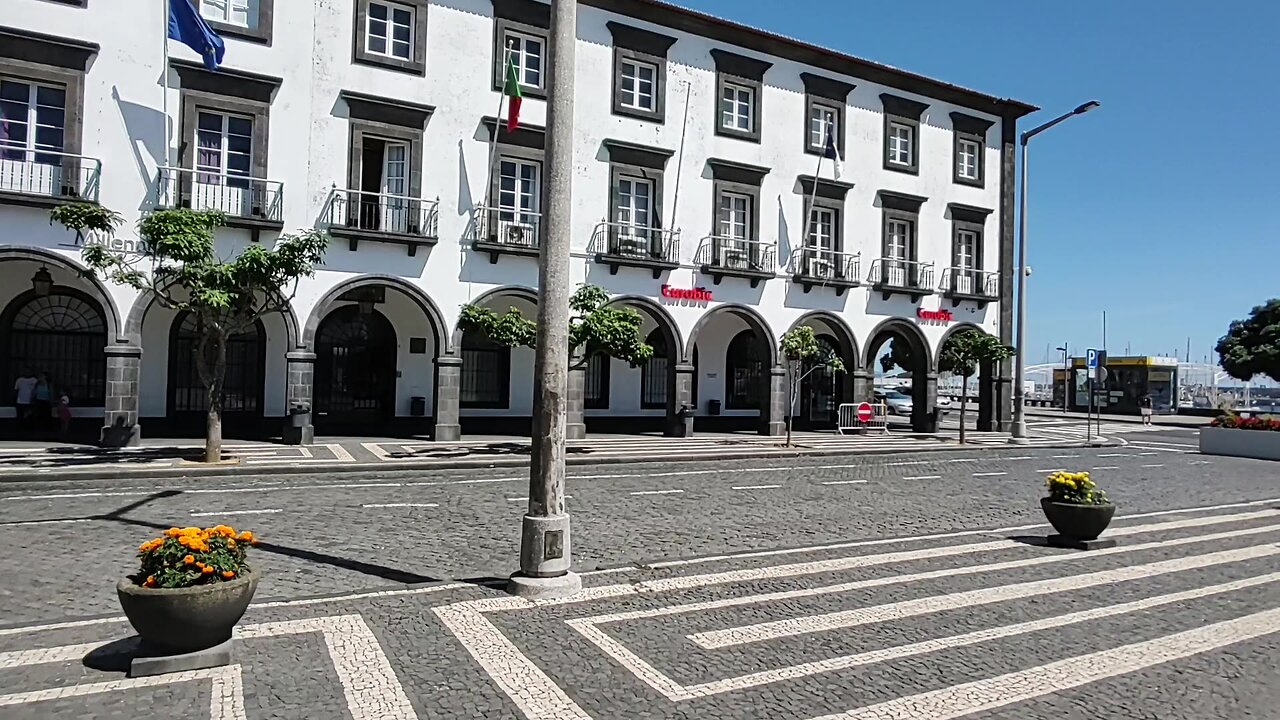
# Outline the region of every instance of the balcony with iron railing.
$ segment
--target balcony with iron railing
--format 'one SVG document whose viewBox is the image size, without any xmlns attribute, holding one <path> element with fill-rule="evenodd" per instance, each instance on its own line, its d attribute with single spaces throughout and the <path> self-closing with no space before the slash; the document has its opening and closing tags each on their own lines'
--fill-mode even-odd
<svg viewBox="0 0 1280 720">
<path fill-rule="evenodd" d="M 352 251 L 357 250 L 359 241 L 365 240 L 406 245 L 410 257 L 415 256 L 419 247 L 435 245 L 438 238 L 438 200 L 425 200 L 404 196 L 339 188 L 335 187 L 331 193 L 322 216 L 322 221 L 332 236 L 346 238 Z"/>
<path fill-rule="evenodd" d="M 793 281 L 802 285 L 806 294 L 815 286 L 835 288 L 837 296 L 842 295 L 846 289 L 861 286 L 860 254 L 845 253 L 821 247 L 803 247 L 794 251 L 791 256 L 790 269 Z"/>
<path fill-rule="evenodd" d="M 951 267 L 944 270 L 940 287 L 945 297 L 951 299 L 953 307 L 965 300 L 976 301 L 981 308 L 991 301 L 998 299 L 1000 290 L 999 273 L 989 272 L 968 268 Z"/>
<path fill-rule="evenodd" d="M 0 203 L 38 207 L 50 207 L 73 202 L 99 202 L 101 161 L 95 158 L 58 152 L 36 151 L 19 148 L 6 147 L 0 141 Z"/>
<path fill-rule="evenodd" d="M 620 266 L 649 269 L 656 280 L 663 272 L 679 267 L 679 231 L 614 222 L 601 222 L 595 228 L 588 250 L 594 257 L 596 262 L 610 267 L 610 274 L 616 274 Z"/>
<path fill-rule="evenodd" d="M 719 284 L 724 277 L 735 277 L 748 279 L 754 289 L 761 281 L 776 277 L 776 244 L 723 236 L 708 236 L 702 240 L 695 257 L 695 264 L 699 266 L 702 273 L 712 275 L 714 284 Z"/>
<path fill-rule="evenodd" d="M 182 168 L 161 167 L 158 172 L 156 192 L 156 207 L 164 209 L 184 208 L 196 210 L 215 210 L 224 213 L 226 226 L 250 230 L 256 242 L 261 230 L 283 230 L 283 182 L 240 175 Z"/>
<path fill-rule="evenodd" d="M 872 262 L 869 279 L 874 289 L 881 292 L 884 300 L 895 294 L 903 294 L 908 295 L 916 302 L 922 297 L 933 293 L 934 263 L 892 258 L 880 258 Z"/>
<path fill-rule="evenodd" d="M 477 251 L 488 253 L 492 264 L 502 255 L 537 257 L 540 251 L 541 214 L 509 207 L 498 207 L 480 206 L 473 209 L 470 229 L 472 236 L 472 247 Z"/>
</svg>

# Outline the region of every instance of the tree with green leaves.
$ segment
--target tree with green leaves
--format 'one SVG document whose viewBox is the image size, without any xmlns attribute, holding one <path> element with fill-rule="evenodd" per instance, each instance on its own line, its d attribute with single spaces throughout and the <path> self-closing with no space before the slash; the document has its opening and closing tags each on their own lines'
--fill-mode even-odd
<svg viewBox="0 0 1280 720">
<path fill-rule="evenodd" d="M 61 206 L 50 211 L 51 220 L 75 232 L 82 241 L 85 265 L 106 279 L 150 295 L 163 307 L 194 315 L 199 334 L 194 363 L 207 395 L 205 462 L 218 462 L 222 455 L 222 410 L 228 339 L 254 325 L 259 319 L 287 312 L 300 278 L 311 276 L 326 251 L 329 237 L 313 229 L 279 237 L 272 250 L 254 242 L 232 259 L 223 259 L 215 249 L 215 233 L 225 220 L 220 212 L 183 209 L 159 210 L 145 214 L 138 223 L 141 254 L 128 254 L 112 250 L 107 242 L 85 240 L 85 232 L 110 237 L 123 222 L 120 215 L 100 205 L 84 203 Z"/>
<path fill-rule="evenodd" d="M 570 370 L 583 368 L 592 356 L 599 354 L 623 360 L 635 366 L 652 358 L 653 348 L 645 342 L 641 333 L 642 317 L 635 309 L 627 307 L 608 307 L 609 293 L 597 285 L 586 284 L 579 287 L 570 298 L 570 356 L 576 359 Z M 538 338 L 536 323 L 514 307 L 501 314 L 480 305 L 468 304 L 462 307 L 459 325 L 462 329 L 481 332 L 498 345 L 508 347 L 535 347 Z"/>
<path fill-rule="evenodd" d="M 796 403 L 803 380 L 819 370 L 826 369 L 834 373 L 846 371 L 842 360 L 827 347 L 819 343 L 812 327 L 800 326 L 791 329 L 783 335 L 780 344 L 781 353 L 786 366 L 788 377 L 788 398 L 786 418 L 786 446 L 791 447 L 793 417 L 796 411 Z"/>
<path fill-rule="evenodd" d="M 953 334 L 945 341 L 940 358 L 939 370 L 962 376 L 961 388 L 960 427 L 959 443 L 965 444 L 965 418 L 967 406 L 967 397 L 968 379 L 977 373 L 981 364 L 1000 362 L 1012 356 L 1014 352 L 1013 348 L 1002 344 L 998 338 L 992 335 L 972 329 L 965 329 Z"/>
<path fill-rule="evenodd" d="M 1218 342 L 1215 349 L 1219 356 L 1221 367 L 1235 379 L 1247 382 L 1259 375 L 1265 375 L 1275 380 L 1280 380 L 1280 299 L 1271 299 L 1265 304 L 1254 307 L 1247 319 L 1232 321 L 1227 332 Z"/>
</svg>

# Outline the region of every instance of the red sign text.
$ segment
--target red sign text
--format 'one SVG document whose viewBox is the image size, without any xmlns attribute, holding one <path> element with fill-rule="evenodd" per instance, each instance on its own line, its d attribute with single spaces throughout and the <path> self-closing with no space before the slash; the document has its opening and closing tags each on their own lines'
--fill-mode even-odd
<svg viewBox="0 0 1280 720">
<path fill-rule="evenodd" d="M 920 320 L 945 323 L 954 321 L 954 317 L 951 311 L 945 309 L 931 310 L 927 310 L 923 308 L 917 308 L 917 316 Z"/>
<path fill-rule="evenodd" d="M 661 293 L 662 297 L 670 299 L 698 301 L 699 302 L 708 302 L 712 300 L 712 291 L 702 288 L 678 288 L 663 284 L 661 287 Z"/>
</svg>

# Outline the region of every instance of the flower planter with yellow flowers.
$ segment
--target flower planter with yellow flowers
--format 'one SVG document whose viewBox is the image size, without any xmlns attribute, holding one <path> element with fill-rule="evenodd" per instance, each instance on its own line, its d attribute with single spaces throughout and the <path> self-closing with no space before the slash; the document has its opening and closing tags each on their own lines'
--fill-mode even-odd
<svg viewBox="0 0 1280 720">
<path fill-rule="evenodd" d="M 140 656 L 188 656 L 222 646 L 227 649 L 222 655 L 229 659 L 229 645 L 234 627 L 243 615 L 256 589 L 260 574 L 252 571 L 246 560 L 247 549 L 257 541 L 251 532 L 237 532 L 229 526 L 221 525 L 211 528 L 171 528 L 158 537 L 143 543 L 139 548 L 140 572 L 118 582 L 117 593 L 124 613 L 141 639 Z M 177 664 L 173 669 L 192 669 L 213 664 L 196 661 Z"/>
<path fill-rule="evenodd" d="M 1115 513 L 1115 507 L 1091 479 L 1088 472 L 1074 472 L 1059 471 L 1051 474 L 1046 481 L 1048 496 L 1041 499 L 1042 508 L 1048 520 L 1059 535 L 1048 538 L 1051 544 L 1090 550 L 1098 545 L 1092 545 L 1106 529 Z"/>
</svg>

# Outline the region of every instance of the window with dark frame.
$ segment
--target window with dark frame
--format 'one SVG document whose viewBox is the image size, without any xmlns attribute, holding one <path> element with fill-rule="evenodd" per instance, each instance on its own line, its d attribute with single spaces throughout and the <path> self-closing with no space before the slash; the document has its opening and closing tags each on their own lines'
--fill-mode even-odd
<svg viewBox="0 0 1280 720">
<path fill-rule="evenodd" d="M 759 409 L 761 405 L 761 382 L 763 375 L 763 364 L 760 359 L 759 340 L 754 330 L 743 330 L 732 339 L 728 346 L 726 354 L 726 369 L 725 408 L 742 410 L 749 409 Z"/>
<path fill-rule="evenodd" d="M 425 74 L 426 50 L 425 46 L 428 0 L 355 0 L 355 47 L 354 60 L 359 63 L 370 64 L 421 75 Z"/>
<path fill-rule="evenodd" d="M 588 359 L 584 372 L 584 409 L 609 409 L 610 372 L 611 358 L 603 353 L 595 353 Z"/>
<path fill-rule="evenodd" d="M 921 118 L 928 105 L 914 100 L 885 93 L 880 95 L 883 104 L 884 126 L 884 169 L 918 175 L 919 167 Z"/>
<path fill-rule="evenodd" d="M 510 361 L 511 348 L 493 342 L 484 333 L 473 331 L 464 332 L 461 348 L 462 365 L 460 381 L 460 408 L 507 408 L 509 404 Z"/>
<path fill-rule="evenodd" d="M 828 134 L 833 140 L 840 157 L 845 158 L 845 111 L 849 96 L 855 85 L 810 73 L 800 73 L 805 89 L 806 117 L 804 149 L 807 154 L 823 154 L 826 150 Z"/>
<path fill-rule="evenodd" d="M 207 185 L 226 185 L 230 187 L 248 188 L 253 165 L 252 156 L 254 121 L 250 116 L 199 109 L 197 119 L 195 140 L 196 152 L 194 158 L 197 183 Z"/>
<path fill-rule="evenodd" d="M 613 85 L 612 110 L 613 114 L 660 122 L 665 122 L 666 67 L 669 48 L 675 43 L 676 38 L 609 20 L 606 24 L 613 38 Z"/>
<path fill-rule="evenodd" d="M 980 187 L 985 186 L 985 168 L 986 134 L 994 124 L 994 120 L 988 120 L 953 111 L 950 115 L 953 122 L 954 144 L 953 179 L 955 183 Z"/>
<path fill-rule="evenodd" d="M 952 224 L 952 247 L 951 270 L 948 274 L 949 283 L 944 290 L 963 295 L 988 295 L 988 289 L 985 282 L 983 245 L 986 219 L 993 210 L 950 202 L 948 209 Z"/>
<path fill-rule="evenodd" d="M 14 78 L 0 77 L 0 161 L 36 162 L 42 164 L 60 164 L 60 155 L 48 153 L 63 153 L 65 145 L 66 87 Z M 5 180 L 0 177 L 0 189 L 6 185 Z"/>
<path fill-rule="evenodd" d="M 544 67 L 547 44 L 546 37 L 509 28 L 504 31 L 503 50 L 510 57 L 522 90 L 545 91 L 544 80 Z"/>
<path fill-rule="evenodd" d="M 106 370 L 105 348 L 107 341 L 106 320 L 100 304 L 86 294 L 70 288 L 55 287 L 50 295 L 41 296 L 30 290 L 13 298 L 0 316 L 0 349 L 4 371 L 0 394 L 6 401 L 12 401 L 14 380 L 23 372 L 47 373 L 55 391 L 66 391 L 74 407 L 101 407 L 105 404 Z"/>
<path fill-rule="evenodd" d="M 712 48 L 711 53 L 717 69 L 717 96 L 715 130 L 717 134 L 756 142 L 760 141 L 762 117 L 762 99 L 764 75 L 772 63 Z"/>
<path fill-rule="evenodd" d="M 650 332 L 645 342 L 653 348 L 652 356 L 641 366 L 641 409 L 665 409 L 667 404 L 669 359 L 666 338 L 661 331 L 656 329 Z"/>
<path fill-rule="evenodd" d="M 214 30 L 225 36 L 271 45 L 272 40 L 272 30 L 275 0 L 199 0 L 198 6 L 200 14 Z"/>
<path fill-rule="evenodd" d="M 525 0 L 493 0 L 494 24 L 492 70 L 492 89 L 501 93 L 507 82 L 506 61 L 509 54 L 517 72 L 522 94 L 526 98 L 545 99 L 550 65 L 549 43 L 550 10 L 547 4 Z"/>
</svg>

